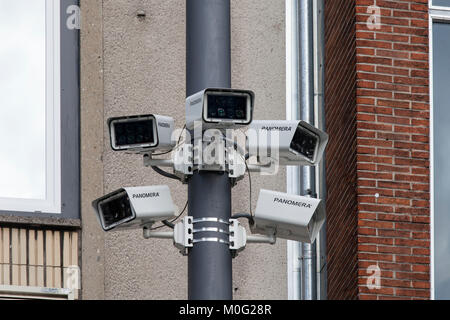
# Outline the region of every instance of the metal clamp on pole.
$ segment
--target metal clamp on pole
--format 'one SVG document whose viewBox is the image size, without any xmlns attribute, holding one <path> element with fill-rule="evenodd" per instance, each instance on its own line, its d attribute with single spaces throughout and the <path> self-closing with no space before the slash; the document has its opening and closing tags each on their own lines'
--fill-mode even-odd
<svg viewBox="0 0 450 320">
<path fill-rule="evenodd" d="M 205 218 L 199 218 L 193 220 L 194 230 L 193 228 L 194 239 L 193 241 L 194 245 L 199 243 L 210 242 L 215 242 L 229 246 L 229 222 L 218 218 L 207 217 Z"/>
</svg>

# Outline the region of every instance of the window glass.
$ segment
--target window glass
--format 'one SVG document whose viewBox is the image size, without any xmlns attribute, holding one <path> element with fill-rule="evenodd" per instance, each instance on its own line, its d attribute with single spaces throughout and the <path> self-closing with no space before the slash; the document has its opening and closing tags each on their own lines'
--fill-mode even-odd
<svg viewBox="0 0 450 320">
<path fill-rule="evenodd" d="M 450 7 L 450 0 L 433 0 L 432 4 L 434 5 L 432 6 L 446 6 Z"/>
<path fill-rule="evenodd" d="M 0 53 L 0 135 L 2 142 L 0 148 L 0 197 L 9 198 L 45 199 L 46 193 L 45 160 L 46 144 L 46 50 L 45 0 L 0 0 L 0 36 L 1 42 Z"/>
<path fill-rule="evenodd" d="M 0 0 L 0 149 L 0 213 L 23 212 L 61 213 L 61 164 L 60 125 L 61 121 L 60 110 L 60 4 L 59 0 Z"/>
<path fill-rule="evenodd" d="M 450 234 L 449 230 L 450 222 L 450 116 L 450 35 L 450 24 L 444 23 L 433 23 L 433 83 L 434 137 L 434 215 L 435 279 L 436 299 L 450 299 Z"/>
</svg>

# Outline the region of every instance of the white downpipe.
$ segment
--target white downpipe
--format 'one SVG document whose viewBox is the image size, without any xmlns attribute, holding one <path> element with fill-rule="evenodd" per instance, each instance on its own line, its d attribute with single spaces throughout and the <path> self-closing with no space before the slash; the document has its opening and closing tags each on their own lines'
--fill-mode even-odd
<svg viewBox="0 0 450 320">
<path fill-rule="evenodd" d="M 324 130 L 323 53 L 323 1 L 302 2 L 298 0 L 286 0 L 286 120 L 296 120 L 301 119 L 315 122 L 311 123 Z M 326 271 L 322 274 L 324 270 L 326 253 L 326 236 L 324 229 L 317 240 L 316 245 L 310 246 L 289 240 L 287 245 L 288 267 L 288 296 L 289 300 L 312 299 L 326 296 Z M 300 194 L 308 188 L 314 188 L 319 197 L 325 199 L 324 161 L 320 166 L 316 168 L 315 175 L 311 175 L 310 168 L 287 167 L 287 193 Z M 312 38 L 306 35 L 311 31 Z M 301 57 L 308 60 L 302 62 Z M 300 44 L 302 38 L 306 41 Z M 308 79 L 313 78 L 313 83 Z M 302 87 L 306 92 L 302 93 Z"/>
<path fill-rule="evenodd" d="M 286 0 L 286 120 L 297 120 L 300 116 L 299 98 L 300 94 L 299 89 L 299 42 L 298 0 Z M 288 300 L 300 300 L 301 296 L 301 262 L 300 258 L 301 244 L 293 241 L 288 241 L 287 246 L 287 253 L 288 261 L 287 265 L 288 279 Z M 300 194 L 300 172 L 299 167 L 287 167 L 287 193 Z"/>
</svg>

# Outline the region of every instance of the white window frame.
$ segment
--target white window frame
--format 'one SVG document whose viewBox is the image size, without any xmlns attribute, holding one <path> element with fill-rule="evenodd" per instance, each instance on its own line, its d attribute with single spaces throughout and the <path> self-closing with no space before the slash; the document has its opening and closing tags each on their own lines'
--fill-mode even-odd
<svg viewBox="0 0 450 320">
<path fill-rule="evenodd" d="M 434 68 L 433 61 L 433 22 L 439 22 L 450 23 L 450 7 L 434 6 L 432 4 L 432 0 L 429 3 L 429 47 L 430 83 L 430 159 L 430 195 L 431 201 L 430 224 L 431 251 L 430 262 L 431 292 L 431 299 L 435 300 L 435 242 L 434 225 L 435 221 L 434 180 L 435 176 L 434 169 L 434 105 L 433 68 Z"/>
<path fill-rule="evenodd" d="M 0 210 L 6 212 L 10 211 L 15 212 L 36 212 L 54 214 L 61 214 L 61 115 L 61 108 L 60 49 L 60 0 L 45 0 L 46 10 L 46 175 L 46 196 L 45 200 L 0 198 Z"/>
</svg>

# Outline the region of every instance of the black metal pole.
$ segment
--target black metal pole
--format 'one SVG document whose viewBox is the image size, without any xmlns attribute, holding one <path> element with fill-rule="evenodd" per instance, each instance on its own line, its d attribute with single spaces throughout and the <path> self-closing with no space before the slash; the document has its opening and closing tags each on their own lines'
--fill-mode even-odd
<svg viewBox="0 0 450 320">
<path fill-rule="evenodd" d="M 187 55 L 186 59 L 187 71 L 187 97 L 207 87 L 226 88 L 231 88 L 230 4 L 230 0 L 186 0 L 187 18 Z M 217 233 L 197 232 L 194 236 L 195 243 L 188 256 L 188 295 L 190 300 L 232 300 L 232 257 L 228 245 L 224 243 L 228 241 L 225 234 L 221 235 Z M 189 182 L 189 213 L 196 222 L 195 229 L 210 227 L 224 228 L 224 223 L 231 219 L 231 182 L 227 175 L 223 173 L 201 171 L 194 173 Z M 204 220 L 212 217 L 217 221 Z"/>
</svg>

